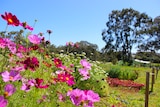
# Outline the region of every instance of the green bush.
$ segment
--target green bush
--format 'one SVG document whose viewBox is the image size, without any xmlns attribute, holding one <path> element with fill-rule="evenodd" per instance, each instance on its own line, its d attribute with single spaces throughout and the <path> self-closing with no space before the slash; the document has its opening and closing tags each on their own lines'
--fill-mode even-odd
<svg viewBox="0 0 160 107">
<path fill-rule="evenodd" d="M 120 77 L 118 78 L 125 80 L 134 80 L 138 78 L 138 73 L 135 71 L 130 70 L 128 69 L 129 70 L 126 69 L 124 70 L 122 70 L 120 74 Z"/>
<path fill-rule="evenodd" d="M 105 71 L 107 72 L 109 77 L 113 78 L 117 78 L 125 80 L 134 80 L 138 78 L 138 73 L 137 72 L 132 70 L 133 69 L 121 69 L 120 66 L 112 66 L 109 70 Z"/>
<path fill-rule="evenodd" d="M 107 72 L 109 77 L 114 78 L 118 78 L 120 75 L 120 68 L 118 67 L 113 67 L 108 71 Z"/>
</svg>

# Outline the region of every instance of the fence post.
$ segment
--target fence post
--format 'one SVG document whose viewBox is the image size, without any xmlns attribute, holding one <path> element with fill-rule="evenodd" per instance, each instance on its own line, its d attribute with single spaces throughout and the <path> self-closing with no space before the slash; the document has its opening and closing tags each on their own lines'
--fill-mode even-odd
<svg viewBox="0 0 160 107">
<path fill-rule="evenodd" d="M 149 79 L 150 73 L 148 72 L 146 72 L 146 83 L 145 96 L 145 107 L 148 107 L 149 95 Z"/>
<path fill-rule="evenodd" d="M 152 71 L 152 75 L 151 88 L 151 92 L 153 92 L 153 87 L 155 86 L 153 86 L 155 83 L 155 68 L 153 66 Z"/>
<path fill-rule="evenodd" d="M 156 79 L 157 79 L 159 68 L 157 66 L 156 71 Z"/>
</svg>

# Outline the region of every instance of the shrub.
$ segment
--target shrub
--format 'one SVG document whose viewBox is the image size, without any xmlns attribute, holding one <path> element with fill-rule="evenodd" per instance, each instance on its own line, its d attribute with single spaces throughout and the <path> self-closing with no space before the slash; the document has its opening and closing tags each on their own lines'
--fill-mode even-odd
<svg viewBox="0 0 160 107">
<path fill-rule="evenodd" d="M 113 67 L 108 71 L 107 72 L 109 77 L 114 78 L 118 78 L 120 75 L 120 68 L 118 67 Z"/>
<path fill-rule="evenodd" d="M 130 69 L 126 69 L 121 71 L 121 75 L 120 75 L 119 79 L 128 80 L 134 80 L 138 78 L 138 75 L 136 71 L 128 70 Z"/>
<path fill-rule="evenodd" d="M 109 77 L 113 78 L 117 78 L 125 80 L 134 80 L 138 78 L 138 73 L 137 72 L 132 70 L 133 69 L 126 69 L 128 68 L 124 69 L 121 69 L 120 66 L 112 66 L 111 69 L 106 71 L 107 72 Z"/>
</svg>

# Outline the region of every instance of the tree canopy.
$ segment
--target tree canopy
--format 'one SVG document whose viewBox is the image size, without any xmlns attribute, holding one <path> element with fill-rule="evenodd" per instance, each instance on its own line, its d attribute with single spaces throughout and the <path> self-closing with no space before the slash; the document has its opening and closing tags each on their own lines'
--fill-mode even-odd
<svg viewBox="0 0 160 107">
<path fill-rule="evenodd" d="M 149 23 L 153 22 L 152 21 L 152 17 L 151 19 L 147 14 L 143 13 L 141 13 L 131 8 L 127 9 L 117 10 L 113 10 L 109 15 L 108 20 L 109 18 L 108 22 L 106 22 L 107 29 L 103 30 L 102 33 L 102 38 L 105 42 L 106 44 L 104 49 L 102 50 L 109 51 L 111 50 L 116 51 L 121 51 L 122 53 L 122 58 L 124 62 L 129 62 L 131 59 L 131 51 L 133 47 L 133 45 L 141 43 L 145 38 L 145 34 L 147 29 L 149 29 Z"/>
<path fill-rule="evenodd" d="M 160 16 L 157 16 L 152 22 L 151 24 L 150 22 L 150 27 L 147 31 L 147 35 L 149 36 L 146 42 L 145 40 L 139 47 L 140 50 L 143 51 L 156 51 L 160 50 Z"/>
</svg>

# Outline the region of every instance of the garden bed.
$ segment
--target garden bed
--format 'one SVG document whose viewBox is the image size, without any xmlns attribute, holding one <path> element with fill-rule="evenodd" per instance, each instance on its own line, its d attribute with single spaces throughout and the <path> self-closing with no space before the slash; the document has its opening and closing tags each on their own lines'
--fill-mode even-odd
<svg viewBox="0 0 160 107">
<path fill-rule="evenodd" d="M 113 78 L 107 77 L 107 81 L 110 86 L 114 86 L 115 87 L 120 86 L 134 88 L 140 90 L 143 86 L 144 88 L 144 84 L 133 82 L 135 81 L 129 80 L 121 80 L 117 78 Z"/>
</svg>

